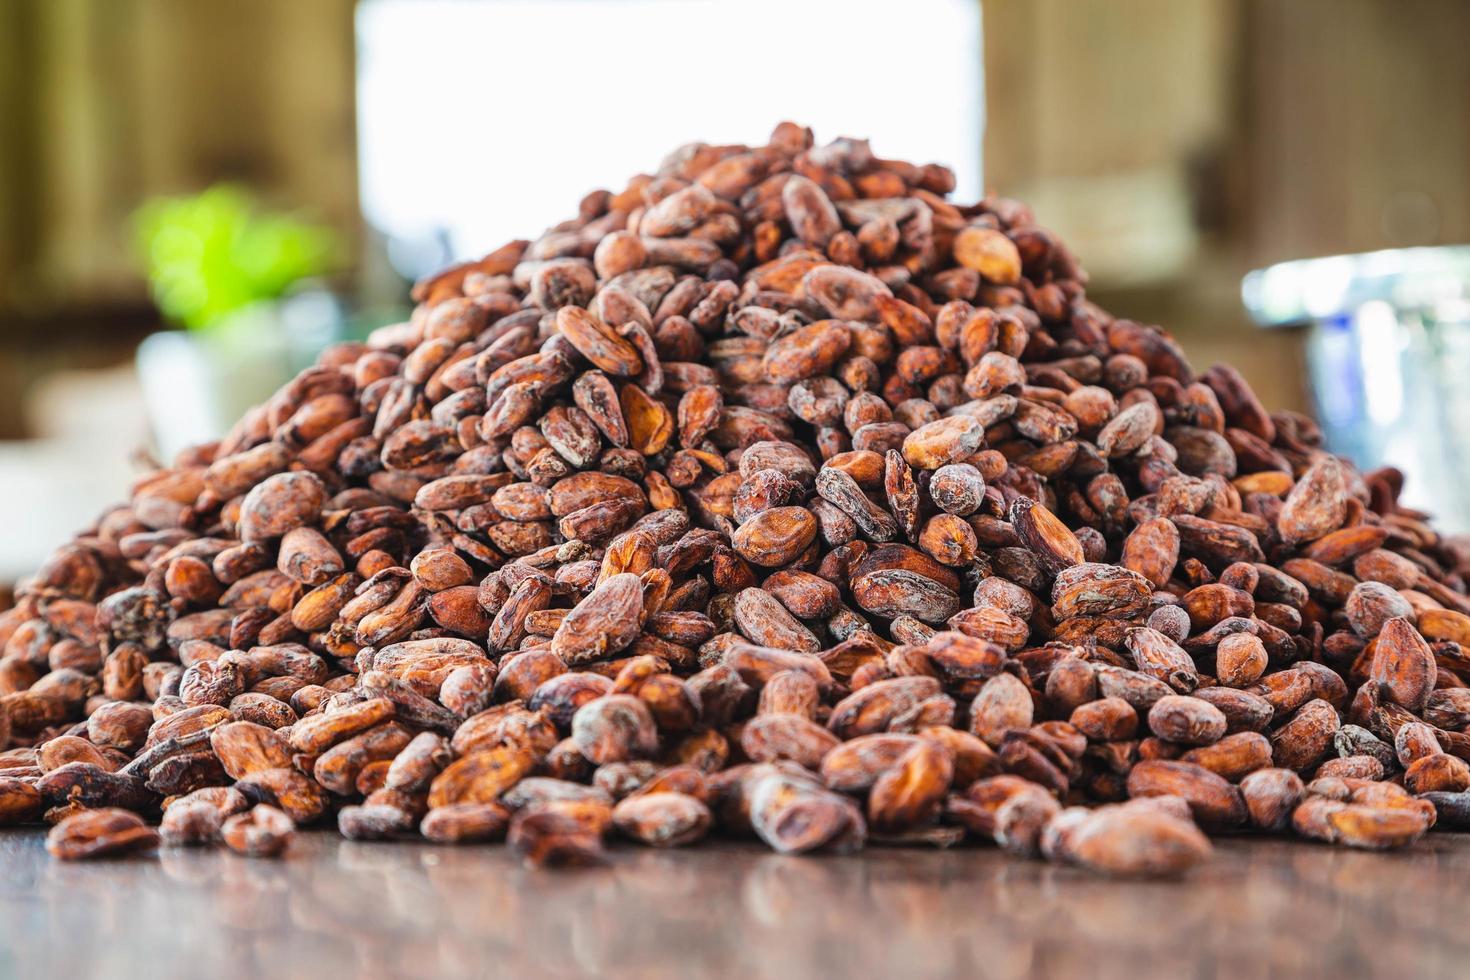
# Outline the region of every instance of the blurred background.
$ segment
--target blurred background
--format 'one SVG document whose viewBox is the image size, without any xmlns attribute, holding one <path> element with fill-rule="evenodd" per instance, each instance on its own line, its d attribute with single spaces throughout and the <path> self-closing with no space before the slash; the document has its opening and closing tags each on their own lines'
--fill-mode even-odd
<svg viewBox="0 0 1470 980">
<path fill-rule="evenodd" d="M 784 117 L 815 127 L 819 138 L 868 136 L 880 154 L 953 165 L 962 198 L 993 190 L 1023 199 L 1080 254 L 1103 306 L 1176 332 L 1198 367 L 1226 359 L 1242 368 L 1270 406 L 1318 414 L 1336 448 L 1370 464 L 1386 460 L 1411 470 L 1408 497 L 1465 530 L 1470 414 L 1460 379 L 1470 375 L 1470 257 L 1446 246 L 1470 242 L 1470 3 L 1457 0 L 115 0 L 0 0 L 0 504 L 8 515 L 0 581 L 22 574 L 123 490 L 146 457 L 215 434 L 329 342 L 405 316 L 406 283 L 449 260 L 478 254 L 570 215 L 585 190 L 622 184 L 683 141 L 756 142 Z M 1294 265 L 1295 260 L 1360 253 L 1370 257 Z"/>
</svg>

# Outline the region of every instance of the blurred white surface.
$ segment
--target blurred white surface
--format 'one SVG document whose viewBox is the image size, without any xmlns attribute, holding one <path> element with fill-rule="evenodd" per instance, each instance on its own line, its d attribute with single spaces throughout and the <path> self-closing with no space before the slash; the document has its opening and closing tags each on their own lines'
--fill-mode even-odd
<svg viewBox="0 0 1470 980">
<path fill-rule="evenodd" d="M 39 384 L 27 408 L 36 440 L 0 442 L 0 512 L 7 519 L 0 540 L 0 581 L 11 582 L 30 574 L 53 550 L 93 522 L 107 506 L 125 500 L 130 484 L 141 472 L 135 461 L 137 452 L 148 442 L 146 416 L 135 372 L 129 366 L 103 371 L 70 372 L 50 376 Z"/>
<path fill-rule="evenodd" d="M 578 197 L 596 188 L 620 189 L 630 176 L 656 168 L 661 156 L 690 141 L 759 143 L 784 118 L 812 127 L 820 143 L 843 135 L 868 138 L 880 156 L 947 164 L 956 170 L 959 198 L 979 198 L 984 107 L 980 4 L 972 0 L 678 0 L 368 0 L 358 6 L 358 118 L 361 198 L 368 221 L 393 238 L 399 266 L 438 263 L 433 241 L 445 235 L 454 258 L 477 255 L 575 214 Z M 431 269 L 401 268 L 411 275 Z"/>
</svg>

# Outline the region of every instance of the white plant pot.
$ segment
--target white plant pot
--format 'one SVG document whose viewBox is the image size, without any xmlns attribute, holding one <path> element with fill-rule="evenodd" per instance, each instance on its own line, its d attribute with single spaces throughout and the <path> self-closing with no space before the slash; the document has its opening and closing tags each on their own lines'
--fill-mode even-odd
<svg viewBox="0 0 1470 980">
<path fill-rule="evenodd" d="M 259 304 L 237 312 L 204 332 L 169 331 L 152 334 L 139 345 L 136 362 L 159 459 L 166 463 L 184 448 L 221 438 L 247 410 L 269 399 L 278 388 L 314 359 L 316 353 L 341 335 L 342 313 L 331 295 L 324 291 L 306 291 L 277 302 Z"/>
<path fill-rule="evenodd" d="M 168 462 L 183 448 L 220 438 L 251 407 L 264 401 L 292 374 L 290 352 L 282 331 L 266 321 L 274 318 L 264 311 L 252 313 L 253 326 L 233 323 L 207 332 L 168 331 L 152 334 L 141 343 L 137 352 L 137 368 L 160 461 Z"/>
</svg>

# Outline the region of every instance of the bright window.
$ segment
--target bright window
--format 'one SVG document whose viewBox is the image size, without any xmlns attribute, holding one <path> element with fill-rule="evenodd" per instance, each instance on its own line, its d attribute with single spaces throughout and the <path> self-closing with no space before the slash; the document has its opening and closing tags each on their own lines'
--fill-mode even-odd
<svg viewBox="0 0 1470 980">
<path fill-rule="evenodd" d="M 841 135 L 868 137 L 880 156 L 947 163 L 957 172 L 959 197 L 980 196 L 982 117 L 980 6 L 977 0 L 681 0 L 364 0 L 357 15 L 361 198 L 367 220 L 389 236 L 400 271 L 414 276 L 447 259 L 475 255 L 574 215 L 579 195 L 595 188 L 619 189 L 632 174 L 653 170 L 662 155 L 687 141 L 762 143 L 774 124 L 786 118 L 814 128 L 821 143 Z"/>
</svg>

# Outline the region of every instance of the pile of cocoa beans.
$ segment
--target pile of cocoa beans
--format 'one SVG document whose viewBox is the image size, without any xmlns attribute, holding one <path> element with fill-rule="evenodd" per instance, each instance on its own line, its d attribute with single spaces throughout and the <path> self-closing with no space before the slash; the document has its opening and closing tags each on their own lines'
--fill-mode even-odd
<svg viewBox="0 0 1470 980">
<path fill-rule="evenodd" d="M 854 851 L 869 843 L 939 846 L 992 841 L 1008 851 L 1120 874 L 1180 873 L 1210 855 L 1207 832 L 1252 830 L 1368 848 L 1397 847 L 1470 818 L 1470 550 L 1398 503 L 1401 473 L 1361 473 L 1326 451 L 1309 418 L 1266 409 L 1229 365 L 1196 374 L 1167 332 L 1111 315 L 1086 299 L 1087 277 L 1066 247 L 1015 200 L 950 203 L 951 171 L 880 158 L 858 138 L 816 146 L 809 130 L 783 122 L 764 146 L 688 144 L 618 192 L 590 192 L 569 221 L 417 283 L 411 319 L 331 349 L 216 443 L 197 447 L 135 483 L 131 498 L 55 553 L 0 617 L 0 824 L 46 822 L 59 857 L 219 842 L 249 855 L 281 854 L 298 826 L 333 824 L 350 839 L 504 840 L 530 865 L 602 861 L 614 841 L 680 847 L 710 836 L 757 838 L 781 852 Z"/>
</svg>

